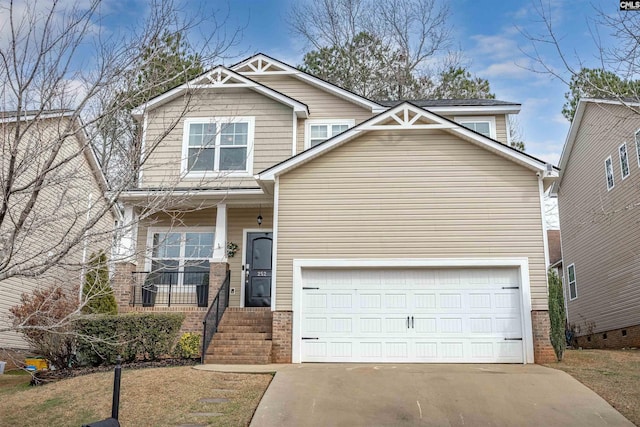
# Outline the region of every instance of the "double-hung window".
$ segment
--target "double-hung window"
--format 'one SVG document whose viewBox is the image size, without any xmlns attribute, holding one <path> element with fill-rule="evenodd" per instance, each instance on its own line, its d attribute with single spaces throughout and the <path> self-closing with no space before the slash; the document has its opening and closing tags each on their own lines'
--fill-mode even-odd
<svg viewBox="0 0 640 427">
<path fill-rule="evenodd" d="M 466 117 L 455 117 L 454 120 L 461 125 L 474 131 L 490 138 L 495 139 L 496 137 L 496 123 L 494 117 L 474 117 L 472 116 Z"/>
<path fill-rule="evenodd" d="M 213 256 L 214 233 L 210 231 L 198 230 L 183 230 L 176 229 L 169 231 L 156 231 L 150 230 L 150 240 L 149 244 L 151 253 L 149 281 L 156 285 L 173 285 L 180 286 L 207 285 L 209 280 L 209 261 Z"/>
<path fill-rule="evenodd" d="M 626 142 L 625 144 L 624 142 L 619 148 L 619 155 L 621 170 L 622 179 L 624 179 L 629 176 L 630 171 L 629 169 L 629 165 Z"/>
<path fill-rule="evenodd" d="M 348 120 L 329 119 L 325 120 L 307 120 L 305 127 L 305 148 L 311 148 L 345 131 L 354 126 L 355 122 L 354 120 Z"/>
<path fill-rule="evenodd" d="M 569 292 L 569 296 L 570 300 L 573 300 L 577 298 L 576 276 L 575 271 L 575 266 L 576 265 L 572 264 L 568 266 L 567 271 Z"/>
<path fill-rule="evenodd" d="M 613 164 L 611 156 L 609 156 L 605 161 L 605 171 L 606 175 L 607 189 L 610 190 L 614 188 L 615 182 L 614 184 L 614 179 Z"/>
<path fill-rule="evenodd" d="M 216 173 L 248 175 L 252 173 L 252 150 L 254 135 L 254 117 L 229 117 L 227 118 L 187 118 L 184 123 L 183 146 L 183 172 L 188 176 L 201 177 L 211 173 Z"/>
</svg>

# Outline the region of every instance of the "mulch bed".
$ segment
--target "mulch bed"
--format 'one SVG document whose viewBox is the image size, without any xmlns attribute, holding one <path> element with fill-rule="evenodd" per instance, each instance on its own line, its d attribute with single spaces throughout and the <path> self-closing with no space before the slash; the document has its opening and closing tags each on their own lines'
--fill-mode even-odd
<svg viewBox="0 0 640 427">
<path fill-rule="evenodd" d="M 86 367 L 77 367 L 69 369 L 39 371 L 32 374 L 31 385 L 40 385 L 45 384 L 63 379 L 101 372 L 109 372 L 114 370 L 115 365 L 102 365 L 95 367 L 90 366 Z M 168 358 L 152 361 L 146 361 L 124 362 L 121 365 L 122 369 L 128 370 L 135 369 L 160 368 L 164 367 L 185 366 L 193 366 L 199 364 L 200 359 L 181 359 Z"/>
</svg>

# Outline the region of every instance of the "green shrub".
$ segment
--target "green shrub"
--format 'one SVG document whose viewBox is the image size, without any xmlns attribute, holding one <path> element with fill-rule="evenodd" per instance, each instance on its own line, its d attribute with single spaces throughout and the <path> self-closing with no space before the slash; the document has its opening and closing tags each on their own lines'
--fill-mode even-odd
<svg viewBox="0 0 640 427">
<path fill-rule="evenodd" d="M 77 345 L 78 358 L 84 363 L 94 365 L 115 363 L 117 355 L 121 355 L 124 361 L 130 362 L 138 359 L 147 360 L 155 360 L 164 355 L 169 355 L 177 339 L 179 331 L 185 316 L 181 313 L 131 313 L 114 316 L 110 315 L 97 315 L 87 316 L 75 322 L 79 338 Z"/>
<path fill-rule="evenodd" d="M 200 353 L 200 335 L 195 333 L 184 333 L 178 342 L 175 348 L 174 352 L 176 356 L 186 359 L 196 358 Z"/>
<path fill-rule="evenodd" d="M 565 334 L 566 324 L 566 318 L 562 282 L 554 270 L 550 270 L 548 274 L 549 309 L 550 322 L 551 326 L 550 331 L 550 339 L 556 355 L 557 360 L 561 362 L 566 346 L 566 338 Z"/>
<path fill-rule="evenodd" d="M 85 304 L 82 311 L 89 314 L 117 314 L 117 305 L 114 294 L 109 282 L 109 275 L 106 255 L 103 250 L 96 254 L 92 254 L 88 265 L 88 269 L 83 286 L 83 301 Z"/>
</svg>

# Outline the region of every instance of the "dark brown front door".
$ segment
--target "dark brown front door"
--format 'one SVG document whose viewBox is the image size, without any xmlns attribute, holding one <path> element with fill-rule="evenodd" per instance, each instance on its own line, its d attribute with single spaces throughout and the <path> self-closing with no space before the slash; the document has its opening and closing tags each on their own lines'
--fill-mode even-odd
<svg viewBox="0 0 640 427">
<path fill-rule="evenodd" d="M 246 260 L 245 269 L 245 307 L 267 307 L 271 305 L 271 287 L 272 265 L 272 232 L 249 232 L 247 235 Z"/>
</svg>

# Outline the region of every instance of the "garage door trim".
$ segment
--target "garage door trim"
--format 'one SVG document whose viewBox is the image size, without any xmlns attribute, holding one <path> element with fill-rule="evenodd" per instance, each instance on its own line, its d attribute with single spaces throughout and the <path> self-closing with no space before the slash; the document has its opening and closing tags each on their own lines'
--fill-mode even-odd
<svg viewBox="0 0 640 427">
<path fill-rule="evenodd" d="M 520 276 L 521 296 L 521 319 L 523 327 L 523 333 L 524 359 L 525 363 L 534 363 L 532 323 L 531 316 L 531 295 L 529 277 L 529 264 L 527 258 L 458 258 L 452 259 L 430 258 L 422 259 L 293 259 L 293 280 L 292 299 L 293 304 L 292 363 L 301 363 L 302 356 L 301 352 L 302 296 L 302 271 L 306 268 L 414 268 L 422 267 L 427 268 L 477 267 L 518 267 Z"/>
</svg>

